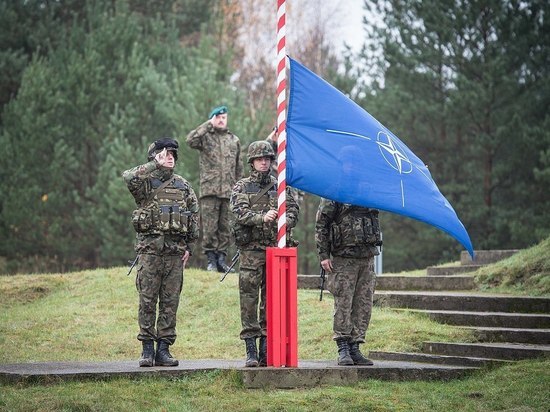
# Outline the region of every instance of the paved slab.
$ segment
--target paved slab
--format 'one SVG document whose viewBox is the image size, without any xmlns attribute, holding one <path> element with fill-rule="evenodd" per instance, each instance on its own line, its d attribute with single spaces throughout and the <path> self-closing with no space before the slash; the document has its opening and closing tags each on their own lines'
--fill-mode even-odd
<svg viewBox="0 0 550 412">
<path fill-rule="evenodd" d="M 397 310 L 402 310 L 414 313 L 421 313 L 436 321 L 452 325 L 465 326 L 498 327 L 511 328 L 528 328 L 539 329 L 550 328 L 550 315 L 546 314 L 531 314 L 519 313 L 497 312 L 488 312 L 432 310 L 402 309 L 394 309 Z"/>
<path fill-rule="evenodd" d="M 441 355 L 425 353 L 411 352 L 396 352 L 374 351 L 369 351 L 369 358 L 376 360 L 387 360 L 409 362 L 420 362 L 436 364 L 456 365 L 474 367 L 496 366 L 512 362 L 507 360 L 484 358 L 460 356 Z"/>
<path fill-rule="evenodd" d="M 522 327 L 522 328 L 485 327 L 480 327 L 462 326 L 463 328 L 472 330 L 477 339 L 482 342 L 503 342 L 522 343 L 543 344 L 550 345 L 550 329 L 546 328 L 535 329 Z"/>
<path fill-rule="evenodd" d="M 534 313 L 550 314 L 550 298 L 517 296 L 500 294 L 488 294 L 461 292 L 400 291 L 377 291 L 375 294 L 375 303 L 381 306 L 396 308 L 424 309 L 437 310 L 480 311 Z"/>
<path fill-rule="evenodd" d="M 477 357 L 497 359 L 514 360 L 528 359 L 542 357 L 550 357 L 550 345 L 523 344 L 513 343 L 460 343 L 438 342 L 423 342 L 423 352 L 428 353 L 455 356 Z"/>
<path fill-rule="evenodd" d="M 137 361 L 132 361 L 102 362 L 62 362 L 28 363 L 0 365 L 0 380 L 12 383 L 46 383 L 86 379 L 105 380 L 117 377 L 135 378 L 148 376 L 173 377 L 190 375 L 195 373 L 216 370 L 235 370 L 241 375 L 244 385 L 249 388 L 284 388 L 313 387 L 321 385 L 346 385 L 368 379 L 395 380 L 448 380 L 462 377 L 476 369 L 469 367 L 412 362 L 392 361 L 376 361 L 372 367 L 339 367 L 334 360 L 299 361 L 298 368 L 243 368 L 243 360 L 180 360 L 180 365 L 176 367 L 163 367 L 141 368 L 137 365 Z"/>
<path fill-rule="evenodd" d="M 442 277 L 450 276 L 467 273 L 473 272 L 482 267 L 482 265 L 463 265 L 461 266 L 448 266 L 444 267 L 434 266 L 427 267 L 426 272 L 427 276 Z"/>
</svg>

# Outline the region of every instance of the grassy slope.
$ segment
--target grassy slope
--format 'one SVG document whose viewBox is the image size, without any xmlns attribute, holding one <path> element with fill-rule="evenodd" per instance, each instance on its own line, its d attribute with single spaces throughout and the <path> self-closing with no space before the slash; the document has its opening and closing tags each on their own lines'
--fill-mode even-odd
<svg viewBox="0 0 550 412">
<path fill-rule="evenodd" d="M 173 379 L 115 379 L 105 382 L 78 382 L 49 385 L 0 385 L 0 410 L 21 411 L 78 410 L 161 410 L 165 411 L 206 410 L 246 411 L 251 410 L 412 410 L 417 411 L 480 410 L 549 411 L 550 360 L 521 362 L 491 371 L 483 371 L 471 378 L 449 382 L 389 382 L 369 381 L 350 386 L 287 391 L 252 391 L 244 389 L 235 374 L 230 372 L 211 373 L 189 378 Z M 136 359 L 139 354 L 136 323 L 137 297 L 132 277 L 125 277 L 126 268 L 113 268 L 59 275 L 23 275 L 0 278 L 0 363 L 66 360 L 109 360 Z M 217 276 L 196 270 L 187 270 L 178 321 L 179 336 L 173 351 L 177 357 L 190 359 L 211 358 L 238 359 L 243 357 L 243 346 L 239 339 L 238 296 L 236 276 L 231 275 L 220 285 Z M 464 331 L 432 322 L 426 318 L 375 308 L 368 336 L 368 348 L 374 350 L 415 350 L 423 340 L 455 341 L 472 339 Z M 331 339 L 332 300 L 329 294 L 319 303 L 317 291 L 299 290 L 299 337 L 300 359 L 326 359 L 335 357 L 334 345 Z M 546 249 L 518 258 L 523 264 L 533 258 L 537 259 Z"/>
<path fill-rule="evenodd" d="M 476 279 L 483 290 L 540 296 L 550 296 L 550 237 L 533 247 L 520 251 L 509 258 L 486 267 L 479 269 L 476 273 Z"/>
</svg>

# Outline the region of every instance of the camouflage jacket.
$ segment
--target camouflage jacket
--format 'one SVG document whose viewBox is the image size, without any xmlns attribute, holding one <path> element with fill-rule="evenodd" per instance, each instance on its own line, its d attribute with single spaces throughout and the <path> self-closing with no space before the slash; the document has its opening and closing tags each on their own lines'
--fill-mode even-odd
<svg viewBox="0 0 550 412">
<path fill-rule="evenodd" d="M 186 251 L 192 252 L 195 243 L 199 236 L 198 217 L 199 205 L 194 191 L 189 183 L 182 177 L 173 173 L 173 170 L 159 167 L 155 160 L 123 172 L 123 178 L 138 207 L 133 214 L 132 220 L 137 233 L 136 250 L 137 254 L 182 254 Z M 158 199 L 159 195 L 152 197 L 155 187 L 159 187 L 163 183 L 174 178 L 164 190 L 168 195 L 174 198 L 168 202 L 175 204 L 170 209 L 165 229 L 159 221 L 163 215 L 159 208 L 159 204 L 162 205 L 163 199 Z M 148 227 L 139 228 L 145 215 Z M 171 224 L 177 221 L 179 231 L 174 229 Z M 184 230 L 179 224 L 184 223 Z"/>
<path fill-rule="evenodd" d="M 239 138 L 226 129 L 222 129 L 214 128 L 208 120 L 187 135 L 186 140 L 190 147 L 199 151 L 200 197 L 209 196 L 214 196 L 222 198 L 229 198 L 233 186 L 243 175 L 243 168 L 241 156 L 241 147 Z"/>
<path fill-rule="evenodd" d="M 230 208 L 236 218 L 232 226 L 237 246 L 245 250 L 265 250 L 266 246 L 277 246 L 277 220 L 266 223 L 263 220 L 265 213 L 270 210 L 277 210 L 277 180 L 269 174 L 252 171 L 250 176 L 242 179 L 237 182 L 233 189 L 230 201 Z M 290 190 L 286 190 L 287 242 L 293 246 L 293 241 L 290 237 L 290 229 L 296 226 L 298 218 L 299 208 Z M 273 186 L 270 190 L 254 203 L 251 202 L 267 185 Z"/>
<path fill-rule="evenodd" d="M 328 259 L 332 256 L 362 258 L 371 257 L 379 253 L 375 245 L 379 239 L 378 210 L 359 207 L 322 198 L 316 216 L 316 227 L 315 236 L 318 254 L 321 261 Z M 359 215 L 358 219 L 344 219 L 355 215 Z M 374 215 L 376 221 L 373 226 Z"/>
</svg>

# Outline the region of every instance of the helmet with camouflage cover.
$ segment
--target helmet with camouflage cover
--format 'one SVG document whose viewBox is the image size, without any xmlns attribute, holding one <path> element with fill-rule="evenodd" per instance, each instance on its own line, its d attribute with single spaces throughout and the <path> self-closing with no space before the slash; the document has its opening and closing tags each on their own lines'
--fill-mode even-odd
<svg viewBox="0 0 550 412">
<path fill-rule="evenodd" d="M 275 159 L 275 154 L 272 147 L 270 143 L 264 140 L 255 141 L 250 144 L 248 150 L 248 163 L 252 164 L 253 160 L 258 158 L 265 157 L 269 157 L 273 162 Z"/>
<path fill-rule="evenodd" d="M 179 145 L 177 140 L 167 137 L 165 138 L 158 139 L 149 145 L 148 150 L 148 161 L 153 160 L 157 154 L 161 152 L 163 149 L 167 149 L 167 151 L 173 152 L 174 159 L 177 161 L 178 157 L 178 151 Z"/>
</svg>

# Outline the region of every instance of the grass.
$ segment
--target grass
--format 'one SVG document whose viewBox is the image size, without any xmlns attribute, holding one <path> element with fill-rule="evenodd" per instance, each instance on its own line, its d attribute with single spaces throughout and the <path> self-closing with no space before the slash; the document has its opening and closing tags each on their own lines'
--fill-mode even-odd
<svg viewBox="0 0 550 412">
<path fill-rule="evenodd" d="M 43 361 L 109 360 L 136 359 L 141 349 L 137 340 L 137 295 L 133 276 L 125 277 L 126 269 L 122 267 L 64 274 L 0 276 L 0 349 L 0 363 Z M 173 348 L 174 354 L 187 359 L 217 358 L 222 359 L 241 359 L 244 354 L 244 346 L 238 338 L 240 327 L 237 276 L 230 274 L 222 284 L 217 276 L 203 270 L 186 270 L 180 308 L 178 312 L 178 338 Z M 366 349 L 375 350 L 408 351 L 419 349 L 423 340 L 451 341 L 472 339 L 470 332 L 431 321 L 427 317 L 380 308 L 374 308 Z M 315 290 L 299 290 L 298 297 L 299 323 L 299 355 L 301 359 L 331 359 L 335 357 L 335 346 L 331 339 L 333 301 L 330 294 L 325 294 L 323 301 L 319 302 L 319 293 Z"/>
<path fill-rule="evenodd" d="M 530 248 L 522 250 L 506 259 L 491 265 L 479 269 L 475 272 L 476 276 L 476 280 L 479 284 L 482 290 L 489 290 L 493 292 L 507 293 L 538 296 L 550 296 L 550 236 L 540 243 Z"/>
<path fill-rule="evenodd" d="M 546 411 L 550 409 L 550 360 L 521 361 L 495 370 L 484 370 L 469 378 L 447 382 L 385 382 L 370 380 L 349 386 L 335 386 L 301 390 L 246 390 L 234 371 L 212 372 L 174 379 L 166 378 L 114 379 L 103 381 L 85 381 L 48 384 L 0 384 L 0 410 L 13 411 L 125 411 L 129 410 L 174 411 L 276 411 L 348 410 L 353 411 L 445 411 L 454 410 L 489 411 L 497 410 Z M 137 295 L 133 276 L 126 277 L 127 268 L 111 268 L 63 274 L 0 276 L 0 363 L 43 361 L 83 361 L 136 360 L 141 350 L 137 341 Z M 230 274 L 222 284 L 217 276 L 201 270 L 186 270 L 178 320 L 178 339 L 172 351 L 179 359 L 244 359 L 244 346 L 238 337 L 240 331 L 237 277 Z M 466 330 L 436 323 L 423 316 L 374 307 L 365 350 L 406 351 L 419 350 L 422 341 L 469 341 L 474 339 Z M 318 290 L 299 290 L 299 359 L 336 359 L 335 344 L 331 341 L 332 299 L 328 293 L 320 303 Z M 547 252 L 548 243 L 530 253 L 514 255 L 527 269 L 515 273 L 531 273 L 535 279 L 548 278 L 548 273 L 531 263 Z M 530 285 L 524 276 L 522 282 L 515 282 L 514 292 L 525 293 L 520 288 Z M 509 260 L 504 268 L 517 264 Z M 513 279 L 502 275 L 499 279 Z"/>
</svg>

